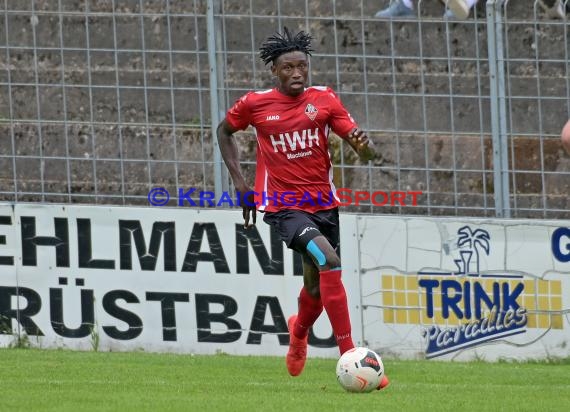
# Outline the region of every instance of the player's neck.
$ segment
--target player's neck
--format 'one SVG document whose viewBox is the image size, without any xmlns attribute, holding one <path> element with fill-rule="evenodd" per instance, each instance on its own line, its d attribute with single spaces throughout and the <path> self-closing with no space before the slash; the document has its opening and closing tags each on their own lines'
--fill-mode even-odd
<svg viewBox="0 0 570 412">
<path fill-rule="evenodd" d="M 290 98 L 294 99 L 302 97 L 306 90 L 306 86 L 301 92 L 297 94 L 293 94 L 289 93 L 280 86 L 276 86 L 275 89 L 277 91 L 281 94 Z"/>
</svg>

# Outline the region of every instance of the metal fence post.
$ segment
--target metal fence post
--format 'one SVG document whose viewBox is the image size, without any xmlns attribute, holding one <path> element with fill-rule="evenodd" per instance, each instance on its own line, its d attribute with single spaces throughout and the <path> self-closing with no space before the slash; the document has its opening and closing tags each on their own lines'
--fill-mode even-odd
<svg viewBox="0 0 570 412">
<path fill-rule="evenodd" d="M 510 218 L 510 205 L 508 155 L 508 144 L 505 78 L 504 42 L 503 33 L 503 16 L 502 7 L 505 0 L 488 0 L 486 4 L 488 39 L 488 48 L 490 91 L 491 125 L 493 152 L 493 164 L 495 211 L 497 217 Z"/>
<path fill-rule="evenodd" d="M 216 199 L 221 198 L 223 191 L 228 191 L 228 176 L 227 171 L 222 164 L 222 159 L 216 136 L 216 129 L 223 115 L 220 104 L 223 100 L 222 92 L 220 88 L 220 84 L 222 77 L 223 62 L 221 58 L 218 54 L 218 41 L 223 35 L 219 18 L 215 19 L 215 14 L 220 12 L 221 5 L 219 0 L 207 0 L 207 39 L 209 70 L 211 131 L 213 150 L 214 179 Z"/>
</svg>

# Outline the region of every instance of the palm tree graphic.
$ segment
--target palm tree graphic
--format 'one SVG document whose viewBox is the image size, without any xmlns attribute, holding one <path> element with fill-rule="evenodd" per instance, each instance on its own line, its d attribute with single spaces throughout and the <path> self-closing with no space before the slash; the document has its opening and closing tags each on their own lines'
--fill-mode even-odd
<svg viewBox="0 0 570 412">
<path fill-rule="evenodd" d="M 463 248 L 468 249 L 460 251 L 461 259 L 455 259 L 455 262 L 459 269 L 459 274 L 463 274 L 474 273 L 479 274 L 480 269 L 479 265 L 480 249 L 482 249 L 488 256 L 490 251 L 490 236 L 488 232 L 482 229 L 473 230 L 468 226 L 463 226 L 457 232 L 459 236 L 457 243 L 458 248 Z M 475 265 L 475 271 L 470 271 L 473 252 L 475 252 L 475 257 L 474 261 Z"/>
</svg>

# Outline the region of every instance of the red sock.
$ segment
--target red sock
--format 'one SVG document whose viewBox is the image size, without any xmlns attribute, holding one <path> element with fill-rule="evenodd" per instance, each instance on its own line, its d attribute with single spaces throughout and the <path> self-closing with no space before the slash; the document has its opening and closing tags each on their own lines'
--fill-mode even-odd
<svg viewBox="0 0 570 412">
<path fill-rule="evenodd" d="M 344 287 L 341 280 L 341 270 L 320 271 L 320 289 L 322 302 L 329 318 L 341 355 L 348 350 L 354 347 L 351 335 L 351 327 L 346 294 Z"/>
<path fill-rule="evenodd" d="M 316 321 L 322 312 L 323 308 L 323 305 L 320 298 L 313 297 L 308 293 L 304 287 L 301 290 L 299 297 L 299 308 L 297 320 L 293 332 L 296 337 L 303 339 L 307 336 L 309 329 Z"/>
</svg>

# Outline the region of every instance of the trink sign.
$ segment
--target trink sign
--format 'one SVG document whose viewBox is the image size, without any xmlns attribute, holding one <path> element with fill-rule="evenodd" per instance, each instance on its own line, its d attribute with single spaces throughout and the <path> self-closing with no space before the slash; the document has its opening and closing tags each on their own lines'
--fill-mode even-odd
<svg viewBox="0 0 570 412">
<path fill-rule="evenodd" d="M 425 297 L 427 317 L 434 318 L 434 309 L 441 310 L 441 315 L 445 319 L 452 317 L 459 319 L 463 322 L 459 326 L 443 327 L 435 325 L 429 327 L 422 332 L 427 341 L 426 355 L 428 359 L 440 356 L 489 341 L 526 332 L 525 327 L 528 319 L 526 309 L 521 307 L 517 300 L 524 290 L 524 283 L 520 275 L 487 275 L 479 273 L 479 258 L 481 253 L 490 254 L 490 234 L 484 230 L 463 226 L 458 231 L 458 245 L 460 257 L 454 260 L 458 270 L 452 273 L 440 272 L 419 272 L 419 286 Z M 495 278 L 490 288 L 488 278 Z M 443 279 L 432 279 L 436 276 Z"/>
</svg>

